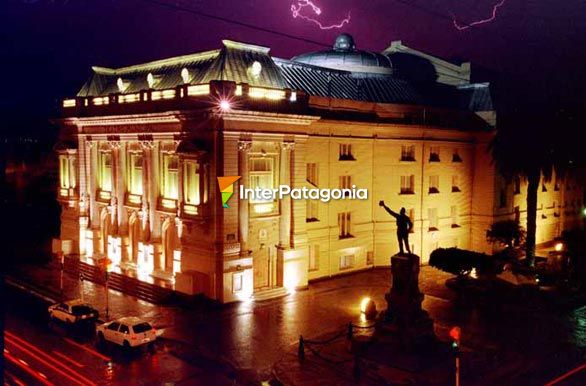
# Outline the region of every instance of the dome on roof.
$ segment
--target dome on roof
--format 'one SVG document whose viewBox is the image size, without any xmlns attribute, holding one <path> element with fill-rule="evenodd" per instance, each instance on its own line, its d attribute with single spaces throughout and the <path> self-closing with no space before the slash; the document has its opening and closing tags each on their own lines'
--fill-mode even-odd
<svg viewBox="0 0 586 386">
<path fill-rule="evenodd" d="M 375 52 L 361 50 L 357 50 L 354 39 L 350 34 L 342 33 L 337 37 L 331 50 L 318 51 L 299 55 L 292 58 L 293 61 L 328 68 L 356 72 L 387 74 L 392 74 L 392 64 L 389 58 L 382 54 Z"/>
</svg>

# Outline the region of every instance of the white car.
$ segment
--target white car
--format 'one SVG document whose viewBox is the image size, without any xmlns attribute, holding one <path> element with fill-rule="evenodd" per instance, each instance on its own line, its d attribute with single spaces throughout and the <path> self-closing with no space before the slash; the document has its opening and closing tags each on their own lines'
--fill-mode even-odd
<svg viewBox="0 0 586 386">
<path fill-rule="evenodd" d="M 127 348 L 134 347 L 154 342 L 157 337 L 156 329 L 149 323 L 137 317 L 125 317 L 109 322 L 105 323 L 96 327 L 97 335 L 100 342 L 108 341 Z"/>
<path fill-rule="evenodd" d="M 72 324 L 84 321 L 93 321 L 97 320 L 99 316 L 99 312 L 90 305 L 78 299 L 68 301 L 54 304 L 48 308 L 49 316 L 52 320 L 59 320 L 63 322 Z"/>
</svg>

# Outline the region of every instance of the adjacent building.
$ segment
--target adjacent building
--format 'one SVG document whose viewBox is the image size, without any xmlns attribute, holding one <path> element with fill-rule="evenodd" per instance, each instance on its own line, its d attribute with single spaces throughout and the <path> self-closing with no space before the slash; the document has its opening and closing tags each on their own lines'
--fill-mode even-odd
<svg viewBox="0 0 586 386">
<path fill-rule="evenodd" d="M 494 221 L 511 217 L 524 221 L 524 181 L 507 182 L 496 174 L 487 148 L 495 132 L 495 115 L 487 83 L 470 83 L 470 63 L 456 65 L 395 42 L 382 53 L 357 50 L 351 35 L 341 34 L 331 50 L 302 54 L 290 60 L 271 57 L 269 48 L 225 40 L 220 49 L 114 69 L 94 66 L 92 76 L 73 99 L 64 100 L 61 139 L 57 147 L 60 169 L 61 249 L 92 265 L 107 257 L 112 268 L 148 280 L 153 276 L 168 282 L 178 291 L 190 294 L 200 293 L 223 302 L 279 296 L 289 290 L 305 287 L 311 280 L 389 264 L 389 257 L 398 250 L 394 219 L 378 206 L 380 199 L 395 210 L 405 207 L 415 226 L 410 237 L 411 249 L 425 260 L 436 247 L 456 247 L 491 252 L 493 247 L 486 240 L 486 231 Z M 567 226 L 578 223 L 583 189 L 576 181 L 557 179 L 543 186 L 538 217 L 538 242 L 555 238 Z M 237 192 L 223 208 L 217 177 L 240 176 L 233 189 L 288 185 L 293 188 L 368 188 L 368 200 L 334 200 L 327 203 L 316 200 L 239 198 Z"/>
</svg>

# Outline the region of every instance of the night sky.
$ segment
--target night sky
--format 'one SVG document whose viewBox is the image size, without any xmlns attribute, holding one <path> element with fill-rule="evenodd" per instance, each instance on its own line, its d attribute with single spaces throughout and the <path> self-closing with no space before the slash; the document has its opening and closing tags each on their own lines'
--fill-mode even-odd
<svg viewBox="0 0 586 386">
<path fill-rule="evenodd" d="M 321 30 L 314 24 L 292 16 L 291 5 L 300 3 L 287 0 L 225 0 L 221 1 L 189 0 L 156 0 L 163 3 L 173 4 L 319 42 L 329 46 L 340 32 L 350 32 L 355 38 L 358 48 L 381 51 L 394 40 L 400 40 L 411 47 L 457 61 L 468 60 L 481 67 L 516 78 L 546 86 L 557 85 L 568 94 L 579 95 L 584 79 L 586 48 L 586 2 L 582 0 L 505 0 L 493 21 L 459 32 L 451 21 L 452 14 L 464 25 L 490 16 L 496 0 L 313 0 L 323 11 L 317 18 L 324 24 L 340 22 L 350 11 L 351 21 L 341 29 Z M 269 46 L 274 56 L 287 58 L 303 52 L 324 49 L 319 45 L 275 35 L 165 7 L 146 0 L 3 0 L 0 6 L 0 46 L 3 92 L 0 98 L 0 112 L 7 118 L 1 129 L 3 134 L 35 131 L 30 122 L 35 119 L 40 122 L 55 114 L 61 99 L 75 94 L 89 75 L 91 65 L 119 66 L 221 47 L 220 41 L 225 38 Z M 310 7 L 304 7 L 301 14 L 311 15 Z"/>
</svg>

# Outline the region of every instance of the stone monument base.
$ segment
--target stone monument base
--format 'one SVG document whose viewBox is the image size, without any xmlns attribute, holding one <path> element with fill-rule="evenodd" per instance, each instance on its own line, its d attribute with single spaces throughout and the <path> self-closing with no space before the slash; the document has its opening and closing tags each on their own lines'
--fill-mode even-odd
<svg viewBox="0 0 586 386">
<path fill-rule="evenodd" d="M 413 254 L 398 254 L 391 257 L 391 270 L 392 276 L 391 289 L 385 296 L 387 303 L 387 309 L 380 313 L 373 337 L 367 342 L 359 340 L 355 340 L 352 345 L 353 351 L 364 358 L 385 365 L 404 369 L 408 371 L 419 372 L 442 363 L 450 358 L 448 346 L 437 339 L 435 335 L 433 321 L 421 306 L 424 296 L 420 291 L 418 286 L 419 264 L 420 260 L 418 256 Z"/>
</svg>

